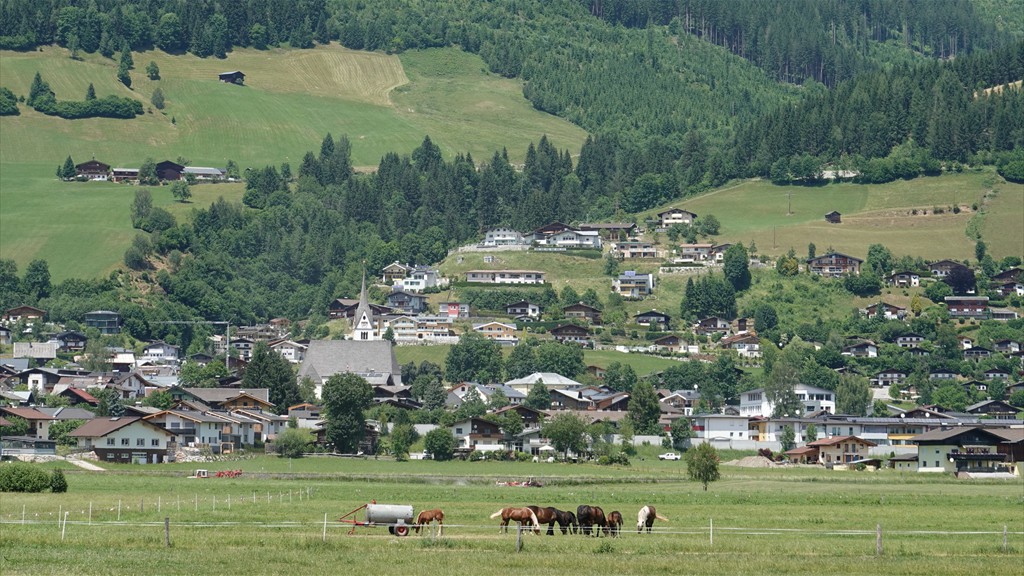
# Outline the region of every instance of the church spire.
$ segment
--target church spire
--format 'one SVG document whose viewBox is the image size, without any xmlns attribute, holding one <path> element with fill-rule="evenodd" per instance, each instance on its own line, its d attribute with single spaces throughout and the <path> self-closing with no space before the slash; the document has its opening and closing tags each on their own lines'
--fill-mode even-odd
<svg viewBox="0 0 1024 576">
<path fill-rule="evenodd" d="M 373 340 L 377 339 L 376 332 L 376 322 L 374 318 L 372 308 L 369 306 L 366 285 L 366 279 L 365 262 L 364 264 L 360 295 L 358 304 L 352 319 L 353 332 L 352 337 L 356 340 Z"/>
</svg>

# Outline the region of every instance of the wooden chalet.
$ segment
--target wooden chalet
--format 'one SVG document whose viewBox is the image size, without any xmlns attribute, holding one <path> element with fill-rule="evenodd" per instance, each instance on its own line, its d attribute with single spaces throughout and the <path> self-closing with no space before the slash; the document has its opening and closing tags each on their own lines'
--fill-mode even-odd
<svg viewBox="0 0 1024 576">
<path fill-rule="evenodd" d="M 826 222 L 832 224 L 841 224 L 841 213 L 837 211 L 831 211 L 824 216 Z"/>
<path fill-rule="evenodd" d="M 220 82 L 236 84 L 240 85 L 244 83 L 245 75 L 243 72 L 237 70 L 231 71 L 219 73 L 218 76 Z"/>
<path fill-rule="evenodd" d="M 92 159 L 92 160 L 75 165 L 76 172 L 76 176 L 91 179 L 106 179 L 111 171 L 111 165 Z"/>
</svg>

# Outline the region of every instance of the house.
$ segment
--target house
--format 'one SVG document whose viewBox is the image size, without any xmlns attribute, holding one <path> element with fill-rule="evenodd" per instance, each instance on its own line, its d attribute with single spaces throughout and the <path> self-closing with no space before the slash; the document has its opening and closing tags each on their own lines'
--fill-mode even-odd
<svg viewBox="0 0 1024 576">
<path fill-rule="evenodd" d="M 962 318 L 985 319 L 989 318 L 990 314 L 988 297 L 980 296 L 946 296 L 944 300 L 951 318 Z"/>
<path fill-rule="evenodd" d="M 400 283 L 401 287 L 408 292 L 421 292 L 429 288 L 434 288 L 440 285 L 440 274 L 438 270 L 424 266 L 415 266 Z"/>
<path fill-rule="evenodd" d="M 610 253 L 614 256 L 623 259 L 652 258 L 657 258 L 658 254 L 654 245 L 650 242 L 634 241 L 629 241 L 625 242 L 618 242 L 611 245 Z"/>
<path fill-rule="evenodd" d="M 992 307 L 989 309 L 990 313 L 990 317 L 994 320 L 1006 321 L 1018 319 L 1019 317 L 1019 313 L 1012 309 L 1008 308 L 1002 308 Z"/>
<path fill-rule="evenodd" d="M 116 167 L 111 170 L 111 180 L 116 183 L 128 181 L 134 181 L 139 179 L 139 168 L 132 168 Z"/>
<path fill-rule="evenodd" d="M 86 346 L 88 340 L 86 336 L 80 332 L 76 331 L 65 331 L 59 333 L 52 337 L 51 341 L 56 342 L 60 351 L 82 351 Z"/>
<path fill-rule="evenodd" d="M 498 425 L 482 418 L 470 418 L 470 419 L 455 423 L 450 428 L 456 440 L 458 449 L 468 450 L 495 451 L 504 449 L 504 433 Z"/>
<path fill-rule="evenodd" d="M 697 219 L 697 214 L 676 207 L 662 212 L 657 213 L 660 228 L 668 228 L 676 224 L 687 225 L 691 225 Z"/>
<path fill-rule="evenodd" d="M 416 325 L 416 338 L 419 340 L 428 340 L 440 343 L 457 343 L 458 338 L 454 333 L 452 329 L 453 323 L 453 318 L 446 316 L 429 316 L 421 314 L 415 317 Z"/>
<path fill-rule="evenodd" d="M 290 340 L 280 340 L 269 344 L 270 349 L 274 351 L 293 364 L 301 363 L 304 357 L 307 345 Z"/>
<path fill-rule="evenodd" d="M 0 438 L 0 455 L 4 459 L 16 457 L 29 456 L 33 458 L 43 456 L 57 456 L 56 441 L 45 439 L 41 439 L 29 436 L 19 436 L 7 435 Z M 0 426 L 5 426 L 10 425 L 2 418 L 0 418 Z"/>
<path fill-rule="evenodd" d="M 91 394 L 85 390 L 72 386 L 68 386 L 59 392 L 56 391 L 61 385 L 54 388 L 54 393 L 69 400 L 72 405 L 85 404 L 92 406 L 98 406 L 100 401 Z"/>
<path fill-rule="evenodd" d="M 928 268 L 934 278 L 943 278 L 950 275 L 951 272 L 956 269 L 966 271 L 968 267 L 963 264 L 952 260 L 941 260 L 928 265 Z"/>
<path fill-rule="evenodd" d="M 1007 471 L 1024 459 L 1024 430 L 1018 429 L 983 428 L 972 426 L 938 428 L 913 437 L 911 441 L 918 446 L 919 472 L 932 472 L 947 473 Z"/>
<path fill-rule="evenodd" d="M 678 336 L 670 334 L 670 335 L 663 336 L 653 341 L 654 348 L 659 352 L 663 352 L 673 354 L 682 352 L 683 342 Z"/>
<path fill-rule="evenodd" d="M 288 407 L 287 416 L 288 419 L 295 418 L 299 428 L 315 428 L 317 423 L 323 421 L 322 408 L 317 405 L 309 403 L 301 403 L 296 405 Z"/>
<path fill-rule="evenodd" d="M 672 407 L 677 410 L 681 410 L 684 416 L 688 416 L 692 415 L 695 407 L 698 405 L 701 395 L 698 390 L 684 390 L 680 389 L 667 394 L 658 401 L 663 405 Z"/>
<path fill-rule="evenodd" d="M 635 235 L 637 231 L 637 225 L 634 223 L 626 222 L 624 223 L 582 223 L 577 228 L 582 231 L 596 231 L 600 233 L 602 237 L 611 238 L 627 237 Z"/>
<path fill-rule="evenodd" d="M 882 302 L 870 305 L 860 311 L 869 318 L 874 318 L 880 316 L 887 320 L 902 320 L 906 315 L 906 308 Z"/>
<path fill-rule="evenodd" d="M 790 462 L 800 464 L 814 464 L 818 463 L 819 453 L 818 447 L 802 446 L 784 452 Z"/>
<path fill-rule="evenodd" d="M 177 363 L 180 359 L 180 347 L 160 341 L 147 344 L 143 349 L 142 361 L 158 363 Z"/>
<path fill-rule="evenodd" d="M 516 335 L 517 325 L 493 321 L 492 322 L 482 323 L 473 325 L 473 330 L 486 338 L 497 342 L 504 345 L 513 345 L 517 344 L 519 339 Z"/>
<path fill-rule="evenodd" d="M 310 342 L 297 376 L 298 381 L 308 377 L 314 382 L 317 398 L 321 397 L 323 385 L 331 376 L 341 373 L 354 373 L 368 380 L 371 385 L 384 384 L 392 385 L 401 384 L 401 369 L 395 357 L 391 343 L 383 340 L 366 341 L 356 340 L 314 340 Z"/>
<path fill-rule="evenodd" d="M 965 350 L 972 348 L 974 344 L 973 339 L 969 337 L 965 336 L 958 336 L 957 339 L 962 349 Z"/>
<path fill-rule="evenodd" d="M 918 348 L 926 340 L 924 336 L 914 333 L 910 333 L 896 337 L 896 344 L 901 348 Z"/>
<path fill-rule="evenodd" d="M 670 316 L 655 309 L 654 309 L 634 315 L 635 322 L 640 325 L 649 327 L 653 325 L 656 329 L 664 331 L 668 329 L 670 321 Z"/>
<path fill-rule="evenodd" d="M 693 443 L 709 443 L 720 448 L 728 448 L 733 440 L 741 441 L 749 439 L 748 417 L 741 415 L 717 414 L 698 414 L 691 417 L 691 429 L 694 435 Z"/>
<path fill-rule="evenodd" d="M 688 243 L 678 245 L 678 255 L 673 261 L 679 263 L 692 262 L 702 262 L 707 260 L 711 257 L 714 245 L 710 243 Z"/>
<path fill-rule="evenodd" d="M 563 307 L 562 310 L 563 316 L 567 319 L 574 319 L 583 320 L 593 325 L 601 325 L 601 311 L 594 307 L 578 301 L 578 303 Z"/>
<path fill-rule="evenodd" d="M 873 358 L 878 356 L 878 349 L 874 342 L 867 340 L 857 340 L 859 341 L 852 342 L 843 348 L 841 354 L 846 356 Z"/>
<path fill-rule="evenodd" d="M 516 412 L 520 417 L 526 427 L 536 425 L 543 419 L 547 417 L 546 413 L 540 411 L 526 406 L 520 402 L 514 402 L 509 405 L 495 411 L 496 415 L 504 415 L 510 412 Z M 517 391 L 516 393 L 524 398 L 526 395 Z"/>
<path fill-rule="evenodd" d="M 1013 267 L 1005 271 L 999 273 L 993 276 L 992 280 L 996 282 L 1016 281 L 1024 280 L 1024 269 L 1017 267 Z"/>
<path fill-rule="evenodd" d="M 540 227 L 535 230 L 528 235 L 531 240 L 539 244 L 546 244 L 548 238 L 559 233 L 575 229 L 561 222 L 555 221 Z"/>
<path fill-rule="evenodd" d="M 626 271 L 613 281 L 613 291 L 625 298 L 630 299 L 642 299 L 652 294 L 655 286 L 654 274 L 640 273 L 631 270 Z"/>
<path fill-rule="evenodd" d="M 244 83 L 245 74 L 242 72 L 237 70 L 235 71 L 231 71 L 219 73 L 218 76 L 220 82 L 238 84 L 240 85 Z"/>
<path fill-rule="evenodd" d="M 1021 352 L 1022 348 L 1020 342 L 1009 339 L 1002 339 L 993 342 L 993 349 L 997 352 L 1007 354 L 1016 354 Z"/>
<path fill-rule="evenodd" d="M 237 357 L 243 360 L 247 361 L 251 359 L 256 343 L 253 339 L 242 337 L 232 338 L 230 342 L 230 347 L 237 353 Z"/>
<path fill-rule="evenodd" d="M 907 378 L 907 374 L 903 371 L 891 369 L 887 369 L 879 372 L 871 381 L 872 385 L 879 387 L 884 387 L 901 384 Z"/>
<path fill-rule="evenodd" d="M 422 295 L 413 293 L 398 289 L 390 292 L 386 298 L 388 306 L 397 310 L 410 314 L 417 314 L 426 311 L 427 297 Z"/>
<path fill-rule="evenodd" d="M 1020 409 L 1001 399 L 990 399 L 970 405 L 965 408 L 966 413 L 999 420 L 1004 420 L 1015 421 Z"/>
<path fill-rule="evenodd" d="M 165 160 L 156 164 L 156 173 L 158 178 L 162 181 L 174 181 L 182 179 L 185 166 L 169 160 Z"/>
<path fill-rule="evenodd" d="M 253 409 L 267 411 L 275 407 L 269 400 L 269 389 L 263 388 L 248 389 L 242 390 L 230 388 L 176 388 L 171 390 L 172 397 L 177 401 L 191 399 L 197 400 L 210 407 L 217 410 Z"/>
<path fill-rule="evenodd" d="M 251 410 L 237 409 L 230 412 L 231 416 L 242 416 L 252 421 L 252 432 L 254 440 L 262 442 L 271 442 L 287 427 L 289 420 L 289 416 L 279 415 L 257 410 Z"/>
<path fill-rule="evenodd" d="M 541 311 L 540 306 L 525 300 L 521 300 L 521 301 L 510 304 L 506 306 L 506 313 L 513 318 L 529 318 L 534 319 L 539 318 Z"/>
<path fill-rule="evenodd" d="M 1024 296 L 1024 282 L 1020 281 L 1009 281 L 1005 282 L 1001 282 L 997 283 L 993 282 L 992 287 L 996 292 L 1002 296 Z"/>
<path fill-rule="evenodd" d="M 833 464 L 850 464 L 869 458 L 869 448 L 877 446 L 874 442 L 854 436 L 835 436 L 824 438 L 807 443 L 807 447 L 817 448 L 819 452 L 818 457 L 819 463 L 826 465 Z"/>
<path fill-rule="evenodd" d="M 824 216 L 826 222 L 832 224 L 841 224 L 841 213 L 837 211 L 831 211 Z"/>
<path fill-rule="evenodd" d="M 219 453 L 223 443 L 228 442 L 225 438 L 224 433 L 225 426 L 230 425 L 230 420 L 212 411 L 187 409 L 173 409 L 163 411 L 143 417 L 145 421 L 158 426 L 173 436 L 176 443 L 188 446 L 209 446 L 211 450 Z"/>
<path fill-rule="evenodd" d="M 583 231 L 571 229 L 561 231 L 537 239 L 538 245 L 545 246 L 568 248 L 579 248 L 600 249 L 602 245 L 602 241 L 597 231 Z"/>
<path fill-rule="evenodd" d="M 889 458 L 888 463 L 889 467 L 897 471 L 905 471 L 916 472 L 918 469 L 918 456 L 916 452 L 908 453 L 897 454 Z"/>
<path fill-rule="evenodd" d="M 359 299 L 345 299 L 339 298 L 332 301 L 328 308 L 328 315 L 330 319 L 347 319 L 352 320 L 359 305 Z M 383 316 L 395 312 L 389 307 L 372 303 L 368 303 L 369 311 L 375 316 Z"/>
<path fill-rule="evenodd" d="M 12 344 L 12 333 L 10 329 L 5 326 L 0 325 L 0 346 L 4 346 Z"/>
<path fill-rule="evenodd" d="M 807 266 L 810 273 L 825 277 L 839 277 L 852 274 L 859 275 L 860 267 L 863 262 L 861 259 L 836 252 L 832 252 L 824 255 L 813 258 L 807 260 Z"/>
<path fill-rule="evenodd" d="M 452 302 L 443 302 L 438 305 L 438 315 L 455 319 L 456 318 L 468 318 L 470 315 L 470 307 L 468 303 Z"/>
<path fill-rule="evenodd" d="M 188 166 L 183 168 L 182 174 L 186 179 L 190 178 L 199 181 L 218 181 L 226 178 L 226 170 L 213 167 L 196 167 Z"/>
<path fill-rule="evenodd" d="M 124 416 L 97 418 L 88 421 L 70 433 L 70 437 L 77 438 L 79 448 L 93 451 L 101 461 L 130 463 L 162 463 L 169 460 L 168 443 L 173 441 L 174 435 L 161 427 L 140 417 Z"/>
<path fill-rule="evenodd" d="M 104 335 L 120 334 L 121 318 L 118 312 L 106 310 L 95 310 L 84 314 L 83 322 L 87 328 L 94 328 Z"/>
<path fill-rule="evenodd" d="M 973 347 L 963 351 L 964 360 L 979 360 L 987 358 L 993 354 L 992 350 L 982 347 Z"/>
<path fill-rule="evenodd" d="M 479 246 L 488 247 L 523 245 L 530 243 L 524 237 L 522 233 L 507 227 L 499 227 L 490 229 L 485 232 L 484 239 Z"/>
<path fill-rule="evenodd" d="M 760 340 L 756 334 L 751 332 L 743 332 L 723 338 L 719 342 L 719 346 L 724 349 L 728 349 L 735 350 L 740 357 L 747 358 L 757 358 L 761 357 Z"/>
<path fill-rule="evenodd" d="M 396 283 L 399 281 L 404 279 L 413 268 L 413 267 L 407 264 L 402 264 L 396 260 L 382 269 L 382 283 L 390 285 Z"/>
<path fill-rule="evenodd" d="M 466 273 L 467 282 L 472 283 L 499 284 L 543 284 L 545 281 L 545 274 L 543 271 L 529 270 L 471 270 Z"/>
<path fill-rule="evenodd" d="M 954 380 L 957 378 L 957 374 L 953 371 L 942 369 L 937 369 L 939 370 L 934 370 L 929 373 L 929 379 L 934 380 L 938 380 L 942 381 L 949 380 Z"/>
<path fill-rule="evenodd" d="M 918 273 L 909 271 L 898 271 L 900 272 L 895 272 L 885 278 L 887 285 L 900 288 L 919 287 L 920 285 L 920 276 Z"/>
<path fill-rule="evenodd" d="M 834 392 L 832 391 L 803 384 L 795 384 L 794 392 L 801 405 L 804 413 L 810 413 L 820 411 L 835 413 L 836 401 Z M 741 393 L 739 411 L 742 416 L 757 416 L 770 417 L 774 411 L 774 405 L 769 399 L 763 387 Z"/>
<path fill-rule="evenodd" d="M 723 333 L 729 331 L 731 327 L 731 323 L 729 320 L 713 316 L 701 319 L 694 325 L 694 332 L 699 335 L 709 335 L 720 332 Z"/>
<path fill-rule="evenodd" d="M 54 421 L 52 417 L 31 407 L 0 407 L 0 417 L 4 417 L 9 420 L 13 417 L 21 418 L 28 422 L 29 429 L 25 435 L 44 440 L 49 440 L 49 429 Z"/>
<path fill-rule="evenodd" d="M 585 395 L 582 390 L 576 389 L 561 389 L 556 389 L 550 390 L 551 404 L 552 409 L 557 410 L 573 410 L 584 411 L 596 409 L 596 405 L 593 399 Z"/>
<path fill-rule="evenodd" d="M 78 164 L 75 167 L 77 177 L 85 178 L 91 180 L 106 180 L 110 171 L 110 165 L 93 159 L 92 160 Z"/>
<path fill-rule="evenodd" d="M 554 327 L 549 331 L 556 341 L 561 343 L 570 342 L 582 344 L 586 345 L 590 343 L 590 337 L 589 330 L 585 327 L 574 324 L 565 324 Z"/>
<path fill-rule="evenodd" d="M 30 306 L 24 305 L 6 310 L 0 318 L 4 323 L 15 323 L 20 321 L 31 322 L 42 319 L 45 315 L 47 311 Z"/>
</svg>

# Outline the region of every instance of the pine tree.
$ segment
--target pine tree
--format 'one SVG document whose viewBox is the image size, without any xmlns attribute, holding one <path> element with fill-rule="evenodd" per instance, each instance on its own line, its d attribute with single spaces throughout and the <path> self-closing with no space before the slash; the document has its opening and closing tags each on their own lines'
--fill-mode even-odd
<svg viewBox="0 0 1024 576">
<path fill-rule="evenodd" d="M 119 62 L 119 67 L 129 70 L 134 67 L 134 63 L 129 46 L 125 43 L 122 48 L 121 54 Z"/>
<path fill-rule="evenodd" d="M 62 166 L 59 174 L 62 179 L 66 180 L 70 180 L 74 178 L 77 174 L 75 164 L 72 159 L 70 155 L 69 155 Z"/>
<path fill-rule="evenodd" d="M 85 100 L 87 101 L 91 101 L 96 99 L 96 95 L 94 86 L 91 82 L 87 89 Z"/>
</svg>

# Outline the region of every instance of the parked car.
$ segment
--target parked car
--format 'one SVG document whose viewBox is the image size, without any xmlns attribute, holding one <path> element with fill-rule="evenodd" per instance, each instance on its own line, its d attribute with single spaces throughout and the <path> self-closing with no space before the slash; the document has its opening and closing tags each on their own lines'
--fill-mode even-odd
<svg viewBox="0 0 1024 576">
<path fill-rule="evenodd" d="M 662 454 L 658 456 L 659 460 L 680 460 L 680 456 L 673 452 Z"/>
</svg>

